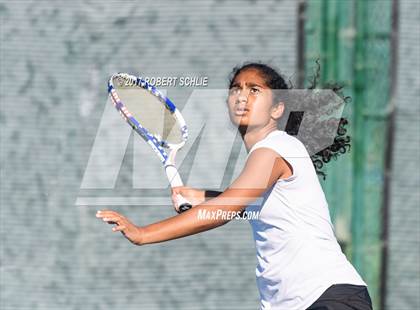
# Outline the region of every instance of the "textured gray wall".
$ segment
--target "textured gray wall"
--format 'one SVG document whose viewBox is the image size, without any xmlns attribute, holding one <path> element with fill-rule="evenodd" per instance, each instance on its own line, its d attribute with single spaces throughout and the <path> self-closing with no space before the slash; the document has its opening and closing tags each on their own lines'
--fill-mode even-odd
<svg viewBox="0 0 420 310">
<path fill-rule="evenodd" d="M 389 253 L 386 302 L 386 309 L 393 310 L 407 310 L 420 309 L 420 191 L 420 170 L 418 162 L 420 154 L 419 136 L 420 132 L 420 107 L 419 103 L 420 87 L 420 27 L 419 23 L 420 17 L 420 1 L 401 0 L 399 6 L 399 26 L 397 72 L 397 89 L 395 101 L 396 108 L 395 127 L 395 139 L 393 149 L 393 163 L 391 179 L 391 197 L 389 219 Z"/>
<path fill-rule="evenodd" d="M 75 201 L 81 194 L 80 186 L 106 102 L 106 78 L 114 71 L 126 71 L 158 76 L 207 75 L 211 89 L 226 87 L 226 77 L 234 65 L 250 59 L 267 61 L 280 67 L 287 76 L 295 73 L 296 4 L 294 0 L 272 1 L 70 1 L 19 1 L 0 1 L 1 191 L 1 310 L 42 309 L 255 309 L 259 305 L 254 276 L 255 256 L 249 223 L 237 221 L 211 232 L 159 245 L 134 247 L 120 235 L 112 234 L 110 227 L 97 220 L 94 215 L 97 207 L 75 207 Z M 170 206 L 109 206 L 131 217 L 137 224 L 146 224 L 174 214 Z M 117 184 L 122 194 L 131 194 L 129 149 Z M 175 89 L 170 92 L 177 103 L 185 101 L 192 89 Z M 194 120 L 189 120 L 190 126 L 195 127 Z M 115 191 L 104 193 L 113 196 Z"/>
</svg>

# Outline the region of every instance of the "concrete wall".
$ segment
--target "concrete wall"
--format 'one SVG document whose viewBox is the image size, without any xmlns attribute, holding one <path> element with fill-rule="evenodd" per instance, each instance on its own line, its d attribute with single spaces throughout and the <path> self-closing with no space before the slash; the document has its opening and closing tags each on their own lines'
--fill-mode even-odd
<svg viewBox="0 0 420 310">
<path fill-rule="evenodd" d="M 75 206 L 77 198 L 88 196 L 104 197 L 143 195 L 141 189 L 132 189 L 132 148 L 128 149 L 115 188 L 108 190 L 81 190 L 80 186 L 107 102 L 106 81 L 111 72 L 122 71 L 159 76 L 205 75 L 209 77 L 209 88 L 225 88 L 228 75 L 233 66 L 247 60 L 263 60 L 280 67 L 287 76 L 295 74 L 296 2 L 292 0 L 256 2 L 211 0 L 201 1 L 0 1 L 1 197 L 1 310 L 46 309 L 252 309 L 258 308 L 258 295 L 254 277 L 255 257 L 251 232 L 248 222 L 236 221 L 214 231 L 184 239 L 158 245 L 135 247 L 94 217 L 98 208 L 112 208 L 123 213 L 139 224 L 146 224 L 173 215 L 169 202 L 151 206 Z M 192 92 L 190 88 L 168 90 L 172 98 L 182 106 Z M 200 127 L 199 118 L 188 119 L 191 129 Z M 169 191 L 160 189 L 156 191 L 160 196 Z"/>
</svg>

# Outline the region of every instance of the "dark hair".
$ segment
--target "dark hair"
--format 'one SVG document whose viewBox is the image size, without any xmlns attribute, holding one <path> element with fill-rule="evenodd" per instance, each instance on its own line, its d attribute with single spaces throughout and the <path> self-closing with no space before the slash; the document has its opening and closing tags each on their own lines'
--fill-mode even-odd
<svg viewBox="0 0 420 310">
<path fill-rule="evenodd" d="M 229 79 L 229 88 L 231 88 L 234 81 L 238 74 L 249 69 L 254 69 L 260 72 L 264 79 L 267 86 L 272 89 L 289 89 L 289 88 L 285 80 L 276 70 L 269 66 L 265 64 L 261 63 L 245 63 L 244 65 L 234 68 Z"/>
<path fill-rule="evenodd" d="M 311 121 L 317 123 L 317 128 L 323 128 L 316 132 L 316 137 L 314 137 L 314 132 L 310 130 L 301 132 L 300 137 L 302 141 L 308 149 L 314 149 L 325 137 L 329 135 L 328 128 L 331 128 L 331 122 L 335 122 L 338 126 L 333 143 L 312 155 L 311 158 L 317 174 L 322 176 L 325 180 L 326 173 L 322 171 L 324 164 L 329 162 L 332 158 L 337 159 L 338 156 L 347 152 L 350 148 L 350 136 L 348 136 L 346 127 L 348 120 L 342 117 L 339 119 L 332 117 L 325 119 L 325 111 L 321 108 L 325 108 L 332 103 L 318 98 L 317 92 L 308 92 L 308 95 L 300 99 L 299 105 L 303 111 L 314 107 L 314 104 L 318 104 L 317 109 L 319 113 L 311 117 Z M 257 62 L 249 62 L 234 68 L 229 78 L 229 88 L 231 88 L 232 84 L 239 73 L 249 69 L 254 69 L 258 71 L 264 79 L 266 84 L 272 90 L 281 89 L 285 90 L 294 88 L 291 82 L 287 83 L 278 71 L 266 64 Z M 283 92 L 273 92 L 273 103 L 286 102 L 284 115 L 289 115 L 288 119 L 279 121 L 279 127 L 284 129 L 289 135 L 297 135 L 303 116 L 304 112 L 295 111 L 290 111 L 287 103 L 287 95 Z M 345 97 L 342 92 L 342 87 L 336 84 L 327 84 L 322 88 L 331 90 L 347 103 L 351 97 Z M 320 63 L 316 60 L 317 68 L 310 82 L 308 90 L 316 90 L 320 74 Z"/>
</svg>

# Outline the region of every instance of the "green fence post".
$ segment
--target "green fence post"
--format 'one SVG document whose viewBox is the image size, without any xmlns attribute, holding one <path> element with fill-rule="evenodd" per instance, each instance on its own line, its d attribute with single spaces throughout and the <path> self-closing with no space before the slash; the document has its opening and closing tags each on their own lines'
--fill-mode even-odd
<svg viewBox="0 0 420 310">
<path fill-rule="evenodd" d="M 380 297 L 379 292 L 381 277 L 381 219 L 383 200 L 384 161 L 386 137 L 387 106 L 389 99 L 389 87 L 391 4 L 391 0 L 350 0 L 346 1 L 324 0 L 312 0 L 307 2 L 305 33 L 306 59 L 306 75 L 310 75 L 316 58 L 320 58 L 322 67 L 320 84 L 330 81 L 335 81 L 345 86 L 345 93 L 353 98 L 344 115 L 350 119 L 350 133 L 353 139 L 351 153 L 328 165 L 326 181 L 322 182 L 330 207 L 338 239 L 342 245 L 348 245 L 344 249 L 357 269 L 369 285 L 375 309 L 378 309 Z"/>
</svg>

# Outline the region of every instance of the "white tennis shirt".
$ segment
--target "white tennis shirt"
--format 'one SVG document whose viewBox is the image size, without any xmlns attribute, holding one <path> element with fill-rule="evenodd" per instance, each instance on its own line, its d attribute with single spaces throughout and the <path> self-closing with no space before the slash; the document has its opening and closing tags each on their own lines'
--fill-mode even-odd
<svg viewBox="0 0 420 310">
<path fill-rule="evenodd" d="M 259 148 L 269 148 L 276 152 L 292 166 L 293 175 L 286 179 L 280 179 L 264 194 L 263 201 L 260 205 L 251 205 L 247 207 L 247 211 L 261 211 L 258 219 L 249 221 L 253 229 L 257 255 L 256 277 L 260 295 L 261 309 L 283 310 L 302 310 L 307 308 L 319 298 L 327 288 L 334 284 L 343 284 L 366 285 L 357 272 L 342 252 L 335 236 L 329 213 L 327 202 L 309 155 L 301 142 L 283 131 L 274 131 L 253 146 L 248 154 Z"/>
</svg>

